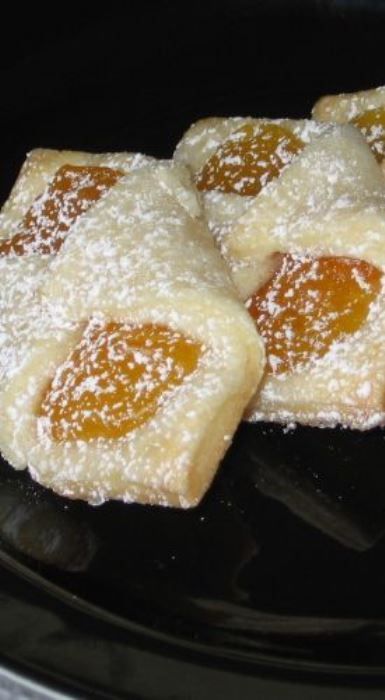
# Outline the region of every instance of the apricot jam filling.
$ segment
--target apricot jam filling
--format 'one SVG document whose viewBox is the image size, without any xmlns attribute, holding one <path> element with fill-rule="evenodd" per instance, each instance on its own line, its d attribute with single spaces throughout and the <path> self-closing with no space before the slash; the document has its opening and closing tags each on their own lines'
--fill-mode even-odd
<svg viewBox="0 0 385 700">
<path fill-rule="evenodd" d="M 277 124 L 269 123 L 263 123 L 256 127 L 251 124 L 246 124 L 236 131 L 225 141 L 218 148 L 205 164 L 197 177 L 196 185 L 198 189 L 203 191 L 214 190 L 242 195 L 255 196 L 270 180 L 279 175 L 282 170 L 304 146 L 303 142 L 288 129 Z"/>
<path fill-rule="evenodd" d="M 0 241 L 0 255 L 14 254 L 20 256 L 27 254 L 37 253 L 42 255 L 56 253 L 60 248 L 69 229 L 80 215 L 84 213 L 110 189 L 124 173 L 108 167 L 63 165 L 57 171 L 43 193 L 35 200 L 23 218 L 14 236 Z"/>
<path fill-rule="evenodd" d="M 247 306 L 265 343 L 267 355 L 267 371 L 271 374 L 279 374 L 290 371 L 314 358 L 322 357 L 329 349 L 332 343 L 358 330 L 367 318 L 370 305 L 375 299 L 380 289 L 382 274 L 380 270 L 365 261 L 342 257 L 303 257 L 287 254 L 276 254 L 277 267 L 271 278 L 248 300 Z"/>
<path fill-rule="evenodd" d="M 360 114 L 351 120 L 352 124 L 359 128 L 370 146 L 373 153 L 378 161 L 381 161 L 385 156 L 385 107 L 378 107 L 380 108 L 370 109 Z"/>
<path fill-rule="evenodd" d="M 43 419 L 43 430 L 53 441 L 90 440 L 94 438 L 118 438 L 139 427 L 153 417 L 172 389 L 181 384 L 197 367 L 202 350 L 201 345 L 181 333 L 162 325 L 148 324 L 137 326 L 112 322 L 104 323 L 89 321 L 82 337 L 65 362 L 58 368 L 54 377 L 44 391 L 36 416 Z"/>
</svg>

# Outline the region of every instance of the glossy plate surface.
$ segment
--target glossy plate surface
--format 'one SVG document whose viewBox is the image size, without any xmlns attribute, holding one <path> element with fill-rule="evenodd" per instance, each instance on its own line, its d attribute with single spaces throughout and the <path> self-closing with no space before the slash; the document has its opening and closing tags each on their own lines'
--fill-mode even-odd
<svg viewBox="0 0 385 700">
<path fill-rule="evenodd" d="M 59 688 L 106 697 L 222 697 L 285 697 L 315 697 L 381 697 L 385 680 L 385 431 L 365 433 L 298 428 L 289 432 L 273 425 L 242 425 L 209 494 L 199 508 L 185 512 L 110 503 L 97 508 L 59 498 L 2 464 L 0 470 L 0 658 L 9 666 Z M 75 28 L 66 16 L 59 27 L 29 16 L 13 38 L 14 54 L 0 51 L 3 104 L 1 138 L 1 189 L 5 199 L 27 149 L 38 145 L 99 150 L 140 150 L 167 158 L 188 124 L 203 115 L 307 116 L 314 100 L 322 93 L 358 89 L 385 83 L 383 60 L 384 4 L 351 2 L 261 3 L 243 1 L 198 4 L 182 14 L 179 3 L 132 3 L 124 16 L 97 10 L 94 16 L 78 16 Z"/>
</svg>

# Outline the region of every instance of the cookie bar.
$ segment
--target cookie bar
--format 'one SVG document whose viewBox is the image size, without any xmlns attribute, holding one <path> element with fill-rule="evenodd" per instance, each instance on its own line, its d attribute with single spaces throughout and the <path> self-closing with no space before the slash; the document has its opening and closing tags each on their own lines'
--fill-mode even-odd
<svg viewBox="0 0 385 700">
<path fill-rule="evenodd" d="M 381 170 L 362 136 L 357 129 L 348 125 L 331 127 L 311 144 L 281 176 L 266 187 L 234 228 L 228 242 L 230 253 L 243 264 L 243 275 L 237 280 L 248 309 L 264 339 L 267 355 L 266 373 L 250 414 L 251 420 L 296 421 L 313 425 L 332 426 L 339 424 L 364 429 L 383 423 L 385 416 L 384 398 L 385 354 L 383 339 L 385 332 L 385 296 L 383 272 L 385 268 L 385 194 Z"/>
<path fill-rule="evenodd" d="M 73 229 L 51 264 L 41 288 L 41 315 L 50 319 L 51 331 L 31 340 L 24 363 L 3 392 L 2 448 L 15 467 L 28 465 L 33 478 L 63 495 L 96 503 L 112 498 L 165 505 L 193 506 L 199 501 L 212 479 L 221 458 L 262 375 L 264 364 L 263 346 L 252 320 L 237 298 L 227 270 L 204 223 L 196 215 L 196 202 L 185 182 L 185 168 L 151 164 L 122 177 L 109 192 L 74 224 Z"/>
</svg>

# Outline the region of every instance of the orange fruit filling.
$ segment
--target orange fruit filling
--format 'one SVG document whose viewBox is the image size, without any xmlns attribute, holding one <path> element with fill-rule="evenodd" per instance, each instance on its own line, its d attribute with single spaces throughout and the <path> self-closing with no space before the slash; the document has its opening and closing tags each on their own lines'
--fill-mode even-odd
<svg viewBox="0 0 385 700">
<path fill-rule="evenodd" d="M 378 108 L 368 110 L 360 114 L 351 120 L 352 124 L 359 128 L 366 139 L 378 161 L 381 161 L 385 156 L 385 107 L 380 107 Z"/>
<path fill-rule="evenodd" d="M 19 256 L 27 254 L 38 253 L 42 255 L 56 253 L 60 248 L 69 229 L 80 215 L 84 213 L 112 187 L 124 173 L 107 167 L 62 165 L 47 186 L 45 191 L 35 200 L 25 215 L 14 236 L 0 241 L 0 255 L 15 254 Z"/>
<path fill-rule="evenodd" d="M 286 254 L 277 254 L 277 267 L 271 278 L 248 300 L 247 306 L 265 343 L 267 355 L 267 371 L 271 374 L 279 374 L 290 371 L 314 358 L 325 356 L 332 343 L 358 330 L 367 318 L 369 307 L 380 291 L 382 272 L 365 261 L 341 257 L 323 257 L 317 258 L 303 257 Z"/>
<path fill-rule="evenodd" d="M 65 362 L 58 368 L 54 377 L 45 390 L 37 413 L 37 417 L 44 418 L 43 429 L 51 439 L 58 442 L 78 439 L 87 441 L 93 438 L 118 438 L 139 427 L 152 418 L 172 390 L 179 385 L 196 369 L 201 353 L 201 345 L 180 333 L 162 325 L 148 324 L 136 326 L 114 322 L 102 323 L 90 321 L 82 337 Z"/>
<path fill-rule="evenodd" d="M 198 175 L 196 183 L 198 189 L 203 191 L 214 190 L 242 195 L 255 196 L 270 180 L 279 175 L 282 170 L 304 146 L 303 142 L 288 129 L 277 124 L 269 123 L 263 123 L 256 127 L 251 124 L 247 124 L 237 130 L 219 146 L 215 153 L 211 156 Z"/>
</svg>

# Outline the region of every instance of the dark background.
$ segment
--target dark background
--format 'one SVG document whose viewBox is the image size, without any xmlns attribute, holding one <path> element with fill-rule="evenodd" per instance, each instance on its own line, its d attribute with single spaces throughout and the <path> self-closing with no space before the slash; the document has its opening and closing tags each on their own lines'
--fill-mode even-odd
<svg viewBox="0 0 385 700">
<path fill-rule="evenodd" d="M 10 18 L 4 23 L 0 48 L 1 129 L 0 134 L 1 192 L 6 193 L 26 152 L 35 145 L 98 150 L 134 149 L 160 156 L 169 156 L 183 131 L 196 118 L 207 115 L 248 114 L 263 116 L 308 116 L 313 101 L 322 93 L 368 87 L 384 83 L 383 39 L 385 3 L 380 0 L 314 0 L 292 1 L 231 0 L 191 2 L 132 0 L 126 3 L 90 4 L 48 6 L 43 10 L 36 2 L 21 11 L 10 8 Z"/>
</svg>

